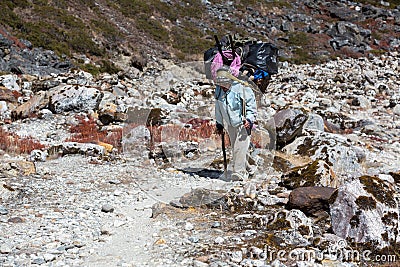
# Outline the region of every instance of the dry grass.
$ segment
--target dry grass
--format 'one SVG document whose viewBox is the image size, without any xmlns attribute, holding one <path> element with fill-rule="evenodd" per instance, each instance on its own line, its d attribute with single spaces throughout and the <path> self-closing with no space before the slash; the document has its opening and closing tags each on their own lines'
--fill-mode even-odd
<svg viewBox="0 0 400 267">
<path fill-rule="evenodd" d="M 170 124 L 169 125 L 153 126 L 147 126 L 150 131 L 152 141 L 156 143 L 164 141 L 168 141 L 168 137 L 175 137 L 182 141 L 193 141 L 198 142 L 202 139 L 210 138 L 213 133 L 214 133 L 215 125 L 208 120 L 197 119 L 193 119 L 186 123 L 185 128 L 178 125 L 174 125 Z"/>
<path fill-rule="evenodd" d="M 78 121 L 78 125 L 71 126 L 70 131 L 72 133 L 72 137 L 68 138 L 66 141 L 76 142 L 83 143 L 96 143 L 101 142 L 105 143 L 110 144 L 115 148 L 119 149 L 120 151 L 122 147 L 121 143 L 122 139 L 122 129 L 111 132 L 104 131 L 100 129 L 96 122 L 94 118 L 87 118 L 83 116 L 77 116 Z"/>
<path fill-rule="evenodd" d="M 22 138 L 18 136 L 18 135 L 14 133 L 10 133 L 1 128 L 0 129 L 0 140 L 3 140 L 0 144 L 0 149 L 5 151 L 9 153 L 24 154 L 29 154 L 32 150 L 45 148 L 45 146 L 31 137 Z"/>
</svg>

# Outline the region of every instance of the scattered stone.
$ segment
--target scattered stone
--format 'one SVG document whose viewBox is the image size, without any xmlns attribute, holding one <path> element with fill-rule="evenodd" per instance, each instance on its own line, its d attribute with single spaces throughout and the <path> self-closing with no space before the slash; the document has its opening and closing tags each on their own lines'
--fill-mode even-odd
<svg viewBox="0 0 400 267">
<path fill-rule="evenodd" d="M 110 213 L 114 211 L 114 207 L 109 204 L 105 204 L 101 207 L 101 211 L 106 213 Z"/>
<path fill-rule="evenodd" d="M 44 258 L 42 257 L 37 257 L 32 260 L 32 264 L 41 265 L 45 263 L 46 262 Z"/>
<path fill-rule="evenodd" d="M 0 253 L 3 254 L 7 254 L 11 253 L 12 249 L 9 245 L 5 244 L 1 244 L 3 245 L 0 245 Z"/>
<path fill-rule="evenodd" d="M 100 231 L 102 235 L 111 235 L 112 231 L 110 227 L 107 226 L 103 226 Z"/>
<path fill-rule="evenodd" d="M 219 222 L 214 222 L 211 226 L 211 228 L 217 228 L 221 227 L 221 223 Z"/>
<path fill-rule="evenodd" d="M 44 256 L 43 257 L 46 262 L 50 262 L 55 260 L 56 259 L 56 255 L 47 253 L 46 253 L 42 255 Z"/>
<path fill-rule="evenodd" d="M 253 183 L 247 183 L 244 187 L 246 197 L 248 197 L 252 199 L 256 198 L 257 191 L 256 190 L 256 185 Z"/>
<path fill-rule="evenodd" d="M 47 151 L 45 151 L 34 149 L 36 150 L 32 150 L 29 157 L 29 160 L 34 162 L 39 161 L 43 162 L 46 161 L 48 155 Z"/>
<path fill-rule="evenodd" d="M 194 229 L 194 225 L 192 223 L 188 222 L 186 222 L 184 228 L 186 231 L 190 231 Z"/>
<path fill-rule="evenodd" d="M 20 217 L 19 217 L 12 217 L 8 219 L 8 222 L 11 223 L 22 223 L 26 221 L 22 218 Z"/>
<path fill-rule="evenodd" d="M 126 224 L 128 222 L 120 220 L 115 220 L 113 224 L 114 228 L 117 228 L 122 226 Z M 113 211 L 108 211 L 111 212 Z M 102 210 L 103 212 L 103 209 Z"/>
<path fill-rule="evenodd" d="M 0 215 L 7 215 L 9 212 L 4 206 L 0 205 Z"/>
<path fill-rule="evenodd" d="M 222 237 L 218 237 L 214 239 L 214 243 L 219 244 L 221 244 L 225 242 L 225 239 Z"/>
<path fill-rule="evenodd" d="M 196 236 L 191 236 L 190 238 L 189 236 L 189 241 L 193 243 L 198 243 L 199 242 L 199 238 Z"/>
<path fill-rule="evenodd" d="M 209 267 L 210 265 L 204 262 L 196 260 L 193 261 L 193 266 L 196 267 Z"/>
<path fill-rule="evenodd" d="M 320 131 L 324 131 L 324 120 L 321 115 L 315 114 L 309 114 L 308 117 L 307 121 L 305 122 L 303 126 L 303 130 Z"/>
<path fill-rule="evenodd" d="M 397 104 L 393 109 L 393 113 L 396 115 L 400 116 L 400 104 Z"/>
<path fill-rule="evenodd" d="M 234 253 L 233 251 L 230 259 L 232 262 L 239 263 L 243 260 L 243 255 L 242 251 L 234 251 Z"/>
</svg>

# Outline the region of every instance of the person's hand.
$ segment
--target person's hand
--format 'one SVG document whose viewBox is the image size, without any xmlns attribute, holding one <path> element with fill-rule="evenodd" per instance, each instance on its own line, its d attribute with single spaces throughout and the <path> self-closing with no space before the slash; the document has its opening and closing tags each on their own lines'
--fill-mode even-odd
<svg viewBox="0 0 400 267">
<path fill-rule="evenodd" d="M 243 122 L 243 124 L 246 130 L 248 135 L 251 135 L 251 133 L 253 126 L 253 122 L 251 120 L 247 119 L 246 118 Z"/>
<path fill-rule="evenodd" d="M 251 124 L 250 120 L 246 119 L 244 121 L 243 119 L 243 124 L 246 129 L 251 129 L 252 127 L 252 122 Z"/>
</svg>

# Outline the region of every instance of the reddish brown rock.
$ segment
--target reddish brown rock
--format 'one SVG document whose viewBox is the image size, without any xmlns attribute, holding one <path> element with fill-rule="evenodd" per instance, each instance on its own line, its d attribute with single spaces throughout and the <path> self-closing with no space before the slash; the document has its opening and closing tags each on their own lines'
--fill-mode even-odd
<svg viewBox="0 0 400 267">
<path fill-rule="evenodd" d="M 4 87 L 0 86 L 0 101 L 12 102 L 13 103 L 17 102 L 18 94 L 20 94 L 16 91 L 11 90 Z"/>
<path fill-rule="evenodd" d="M 12 111 L 11 115 L 11 119 L 14 120 L 22 119 L 30 117 L 35 116 L 36 112 L 44 108 L 48 105 L 49 100 L 47 94 L 44 92 L 40 92 L 36 94 L 30 99 L 30 100 L 19 106 L 14 110 Z"/>
<path fill-rule="evenodd" d="M 308 215 L 315 215 L 322 211 L 329 211 L 329 205 L 334 202 L 338 194 L 338 189 L 329 187 L 300 187 L 295 189 L 291 192 L 289 196 L 289 200 L 288 204 L 290 208 L 294 209 L 298 209 L 302 211 Z"/>
</svg>

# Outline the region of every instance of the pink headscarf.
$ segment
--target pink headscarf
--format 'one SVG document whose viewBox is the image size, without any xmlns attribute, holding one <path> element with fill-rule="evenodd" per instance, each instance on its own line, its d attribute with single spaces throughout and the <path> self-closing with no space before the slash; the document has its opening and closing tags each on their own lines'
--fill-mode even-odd
<svg viewBox="0 0 400 267">
<path fill-rule="evenodd" d="M 224 65 L 222 55 L 219 53 L 217 53 L 211 65 L 211 71 L 213 79 L 215 79 L 217 70 L 221 68 Z M 240 56 L 236 53 L 235 52 L 235 57 L 229 67 L 231 73 L 236 77 L 239 75 L 239 71 L 241 67 L 241 61 Z M 228 50 L 222 52 L 225 58 L 232 59 L 232 52 Z"/>
</svg>

